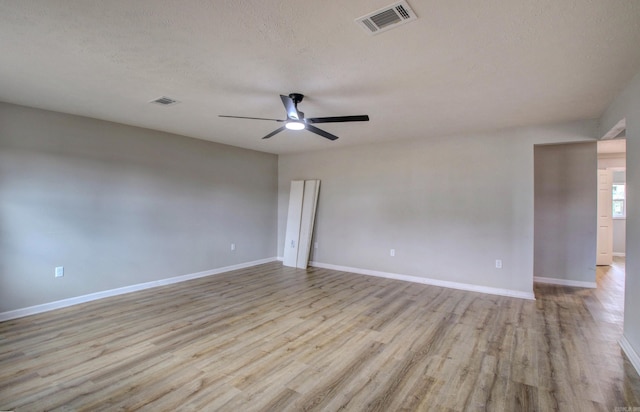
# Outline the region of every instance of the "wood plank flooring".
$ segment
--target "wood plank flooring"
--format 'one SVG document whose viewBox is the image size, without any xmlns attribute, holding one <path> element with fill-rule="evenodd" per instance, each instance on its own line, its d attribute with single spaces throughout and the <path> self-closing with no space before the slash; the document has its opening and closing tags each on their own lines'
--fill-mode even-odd
<svg viewBox="0 0 640 412">
<path fill-rule="evenodd" d="M 537 302 L 494 296 L 320 269 L 299 270 L 272 263 L 215 276 L 106 299 L 38 315 L 0 323 L 0 410 L 31 411 L 49 410 L 252 411 L 322 410 L 411 411 L 416 410 L 469 411 L 614 411 L 616 407 L 640 406 L 640 378 L 617 346 L 622 330 L 623 266 L 619 261 L 613 268 L 599 268 L 597 291 L 536 284 Z"/>
</svg>

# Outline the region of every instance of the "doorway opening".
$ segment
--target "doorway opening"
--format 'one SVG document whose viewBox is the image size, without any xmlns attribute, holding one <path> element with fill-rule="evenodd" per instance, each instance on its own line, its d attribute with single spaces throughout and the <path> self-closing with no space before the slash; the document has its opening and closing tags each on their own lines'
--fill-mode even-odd
<svg viewBox="0 0 640 412">
<path fill-rule="evenodd" d="M 599 190 L 598 204 L 608 208 L 610 215 L 610 235 L 601 237 L 602 231 L 598 230 L 598 258 L 596 274 L 597 289 L 595 295 L 600 301 L 609 302 L 611 311 L 610 315 L 616 317 L 615 321 L 623 322 L 624 314 L 626 239 L 626 218 L 627 214 L 626 189 L 626 145 L 625 130 L 622 130 L 615 138 L 611 139 L 598 141 L 598 172 L 600 176 L 603 172 L 610 178 L 607 199 L 601 199 Z M 600 226 L 600 209 L 598 224 Z M 610 252 L 610 256 L 605 255 Z M 604 256 L 604 260 L 600 259 Z"/>
<path fill-rule="evenodd" d="M 598 187 L 598 237 L 597 246 L 598 250 L 597 265 L 602 266 L 612 266 L 615 257 L 619 261 L 626 256 L 626 214 L 627 210 L 626 197 L 626 139 L 622 136 L 608 140 L 602 140 L 598 142 L 598 174 L 599 178 Z"/>
</svg>

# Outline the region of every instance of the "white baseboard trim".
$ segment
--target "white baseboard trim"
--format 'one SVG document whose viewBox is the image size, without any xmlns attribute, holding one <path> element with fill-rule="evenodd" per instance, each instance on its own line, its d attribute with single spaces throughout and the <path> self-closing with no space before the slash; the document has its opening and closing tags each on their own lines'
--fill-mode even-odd
<svg viewBox="0 0 640 412">
<path fill-rule="evenodd" d="M 189 274 L 133 285 L 123 287 L 84 295 L 47 303 L 5 312 L 0 313 L 0 321 L 4 321 L 23 317 L 96 300 L 152 288 L 219 274 L 275 261 L 278 259 L 273 257 L 210 270 Z"/>
<path fill-rule="evenodd" d="M 277 262 L 278 261 L 282 261 L 281 262 L 285 259 L 284 258 L 283 256 L 280 256 L 276 257 Z"/>
<path fill-rule="evenodd" d="M 619 342 L 620 345 L 625 354 L 628 358 L 638 374 L 640 374 L 640 355 L 634 349 L 624 335 L 623 335 Z"/>
<path fill-rule="evenodd" d="M 614 252 L 613 255 L 615 257 L 626 257 L 626 253 L 618 252 Z"/>
<path fill-rule="evenodd" d="M 596 288 L 597 286 L 596 282 L 577 281 L 571 280 L 559 279 L 555 278 L 539 277 L 534 276 L 534 282 L 541 283 L 557 285 L 573 287 L 590 288 Z"/>
<path fill-rule="evenodd" d="M 420 277 L 411 275 L 407 275 L 357 268 L 342 266 L 311 261 L 310 266 L 372 276 L 411 282 L 454 289 L 518 298 L 531 300 L 535 300 L 534 292 L 527 292 L 505 289 L 448 281 Z"/>
</svg>

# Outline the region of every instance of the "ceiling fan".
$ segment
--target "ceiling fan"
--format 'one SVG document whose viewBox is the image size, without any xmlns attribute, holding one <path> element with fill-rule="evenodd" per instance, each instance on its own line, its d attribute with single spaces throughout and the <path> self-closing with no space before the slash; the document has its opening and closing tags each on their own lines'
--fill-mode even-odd
<svg viewBox="0 0 640 412">
<path fill-rule="evenodd" d="M 219 117 L 246 119 L 274 121 L 284 123 L 283 126 L 263 137 L 263 139 L 267 139 L 287 129 L 292 130 L 301 130 L 305 129 L 313 133 L 317 134 L 330 140 L 336 140 L 338 137 L 314 126 L 313 124 L 320 123 L 352 122 L 361 121 L 369 121 L 368 115 L 343 116 L 331 117 L 304 118 L 304 113 L 298 110 L 297 105 L 303 100 L 304 95 L 297 93 L 292 93 L 287 96 L 280 95 L 282 101 L 285 107 L 287 114 L 286 120 L 264 118 L 237 116 L 219 115 Z"/>
</svg>

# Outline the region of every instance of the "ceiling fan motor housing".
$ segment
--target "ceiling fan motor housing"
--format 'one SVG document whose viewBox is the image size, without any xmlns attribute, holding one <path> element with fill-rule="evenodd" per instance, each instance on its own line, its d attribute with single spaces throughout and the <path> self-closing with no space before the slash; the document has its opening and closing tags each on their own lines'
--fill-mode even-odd
<svg viewBox="0 0 640 412">
<path fill-rule="evenodd" d="M 294 104 L 300 103 L 303 100 L 304 96 L 303 94 L 297 93 L 292 93 L 288 96 L 293 100 Z"/>
</svg>

